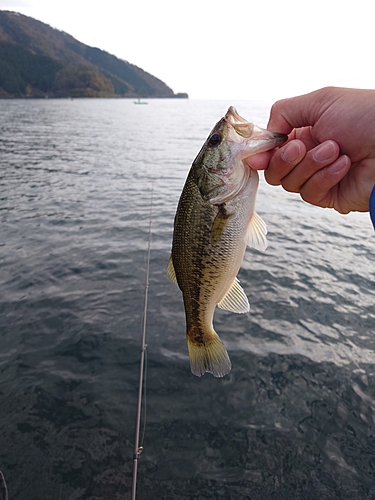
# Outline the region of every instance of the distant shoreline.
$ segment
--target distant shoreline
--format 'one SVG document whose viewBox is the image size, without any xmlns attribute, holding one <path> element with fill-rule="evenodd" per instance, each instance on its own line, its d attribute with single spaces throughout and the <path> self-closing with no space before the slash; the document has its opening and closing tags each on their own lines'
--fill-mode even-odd
<svg viewBox="0 0 375 500">
<path fill-rule="evenodd" d="M 122 96 L 118 95 L 110 96 L 0 96 L 0 100 L 43 100 L 56 99 L 60 100 L 67 99 L 65 100 L 86 99 L 105 99 L 126 100 L 143 99 L 152 100 L 185 99 L 189 99 L 189 97 L 186 93 L 186 96 L 179 95 L 169 96 L 154 96 L 150 97 L 144 96 L 141 97 L 137 96 Z"/>
</svg>

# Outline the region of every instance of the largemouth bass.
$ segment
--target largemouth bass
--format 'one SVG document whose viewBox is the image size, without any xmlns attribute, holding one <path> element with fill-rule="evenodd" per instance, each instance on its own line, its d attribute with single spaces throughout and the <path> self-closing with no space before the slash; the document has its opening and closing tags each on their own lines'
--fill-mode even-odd
<svg viewBox="0 0 375 500">
<path fill-rule="evenodd" d="M 259 180 L 258 173 L 243 162 L 250 156 L 273 148 L 286 141 L 287 136 L 262 129 L 243 119 L 232 106 L 225 116 L 214 127 L 192 165 L 180 198 L 175 218 L 172 251 L 167 270 L 169 278 L 178 285 L 183 294 L 186 319 L 186 334 L 191 370 L 194 375 L 200 376 L 208 372 L 219 378 L 225 375 L 231 370 L 231 363 L 227 352 L 213 327 L 213 317 L 216 306 L 237 313 L 244 313 L 250 310 L 248 299 L 237 278 L 247 245 L 265 251 L 267 244 L 265 222 L 255 213 L 255 202 Z"/>
</svg>

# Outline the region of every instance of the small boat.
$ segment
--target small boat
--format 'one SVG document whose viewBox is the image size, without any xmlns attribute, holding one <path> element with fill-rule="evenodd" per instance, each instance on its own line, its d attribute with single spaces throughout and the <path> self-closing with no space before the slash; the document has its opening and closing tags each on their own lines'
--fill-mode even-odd
<svg viewBox="0 0 375 500">
<path fill-rule="evenodd" d="M 141 98 L 138 98 L 138 101 L 134 101 L 134 104 L 147 104 L 149 103 L 145 101 L 141 101 Z"/>
</svg>

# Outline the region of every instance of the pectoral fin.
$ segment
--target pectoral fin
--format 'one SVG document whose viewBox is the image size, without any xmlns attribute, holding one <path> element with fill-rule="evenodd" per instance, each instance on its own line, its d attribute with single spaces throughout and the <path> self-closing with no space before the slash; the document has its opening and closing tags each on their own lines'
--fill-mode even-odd
<svg viewBox="0 0 375 500">
<path fill-rule="evenodd" d="M 267 237 L 266 239 L 267 231 L 267 227 L 265 223 L 258 214 L 254 212 L 250 220 L 247 231 L 247 242 L 248 246 L 252 247 L 258 250 L 264 251 L 267 247 Z"/>
<path fill-rule="evenodd" d="M 226 211 L 225 204 L 221 204 L 218 208 L 219 209 L 217 214 L 212 225 L 210 239 L 212 244 L 219 242 L 223 234 L 230 216 Z"/>
<path fill-rule="evenodd" d="M 236 277 L 231 287 L 225 296 L 217 305 L 222 309 L 237 313 L 244 313 L 249 312 L 250 308 L 247 296 L 242 288 L 239 283 L 239 281 Z"/>
<path fill-rule="evenodd" d="M 170 257 L 167 268 L 167 275 L 170 280 L 171 281 L 175 284 L 178 285 L 177 279 L 174 267 L 174 265 L 172 260 L 172 256 L 170 256 Z"/>
</svg>

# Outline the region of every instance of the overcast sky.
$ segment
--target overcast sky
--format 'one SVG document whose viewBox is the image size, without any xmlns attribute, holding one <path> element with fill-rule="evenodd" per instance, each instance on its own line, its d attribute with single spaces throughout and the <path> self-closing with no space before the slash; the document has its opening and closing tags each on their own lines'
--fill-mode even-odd
<svg viewBox="0 0 375 500">
<path fill-rule="evenodd" d="M 305 2 L 298 0 L 190 0 L 184 3 L 173 0 L 109 0 L 97 2 L 90 0 L 0 0 L 0 9 L 23 13 L 68 33 L 81 42 L 107 51 L 138 66 L 162 80 L 176 92 L 187 92 L 191 98 L 216 99 L 252 99 L 272 102 L 279 98 L 300 94 L 328 85 L 368 88 L 375 88 L 373 5 L 367 0 L 348 1 L 342 0 L 317 0 Z"/>
</svg>

